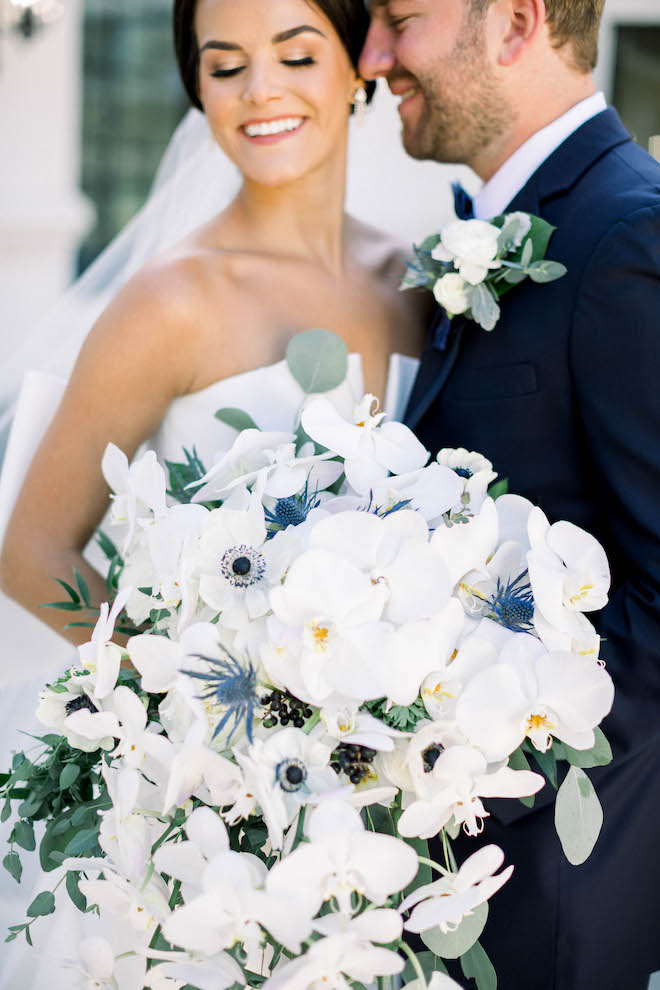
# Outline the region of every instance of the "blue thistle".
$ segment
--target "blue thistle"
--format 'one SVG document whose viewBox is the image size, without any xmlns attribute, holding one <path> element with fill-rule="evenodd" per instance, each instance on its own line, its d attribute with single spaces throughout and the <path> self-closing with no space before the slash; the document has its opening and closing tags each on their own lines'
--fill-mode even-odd
<svg viewBox="0 0 660 990">
<path fill-rule="evenodd" d="M 533 628 L 534 602 L 532 591 L 528 579 L 521 584 L 522 580 L 529 576 L 527 569 L 505 586 L 498 577 L 495 595 L 486 603 L 492 611 L 490 618 L 514 632 L 531 632 Z"/>
<path fill-rule="evenodd" d="M 387 508 L 375 505 L 373 495 L 373 490 L 371 490 L 368 506 L 358 510 L 373 514 L 381 518 L 385 518 L 396 512 L 410 507 L 412 503 L 412 499 L 401 500 L 392 506 Z"/>
<path fill-rule="evenodd" d="M 311 510 L 319 506 L 320 502 L 317 489 L 310 493 L 308 486 L 310 481 L 307 481 L 302 491 L 289 497 L 278 499 L 273 510 L 265 508 L 265 517 L 268 522 L 283 529 L 289 526 L 298 526 L 304 522 Z"/>
<path fill-rule="evenodd" d="M 213 736 L 214 740 L 233 716 L 235 722 L 228 739 L 228 743 L 241 722 L 245 722 L 248 741 L 252 743 L 252 726 L 255 708 L 260 704 L 257 692 L 257 674 L 251 663 L 244 665 L 223 648 L 227 659 L 217 659 L 197 654 L 198 658 L 205 661 L 213 668 L 209 672 L 183 671 L 187 675 L 205 682 L 207 686 L 201 698 L 228 709 L 216 728 Z"/>
</svg>

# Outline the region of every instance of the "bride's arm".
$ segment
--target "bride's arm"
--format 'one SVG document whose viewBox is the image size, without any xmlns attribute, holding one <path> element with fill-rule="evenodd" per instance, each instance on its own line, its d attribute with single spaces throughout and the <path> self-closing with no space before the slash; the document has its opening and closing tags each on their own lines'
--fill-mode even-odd
<svg viewBox="0 0 660 990">
<path fill-rule="evenodd" d="M 109 491 L 101 472 L 101 460 L 107 444 L 112 441 L 131 458 L 141 442 L 154 431 L 174 397 L 189 391 L 195 373 L 188 363 L 194 351 L 195 322 L 189 280 L 179 267 L 169 263 L 140 274 L 127 286 L 103 314 L 86 341 L 56 415 L 33 460 L 9 524 L 0 561 L 0 583 L 6 593 L 76 645 L 89 640 L 89 629 L 62 629 L 80 614 L 42 608 L 43 604 L 64 597 L 53 578 L 71 581 L 74 566 L 88 583 L 93 603 L 108 600 L 104 581 L 82 557 L 82 552 L 107 508 Z"/>
</svg>

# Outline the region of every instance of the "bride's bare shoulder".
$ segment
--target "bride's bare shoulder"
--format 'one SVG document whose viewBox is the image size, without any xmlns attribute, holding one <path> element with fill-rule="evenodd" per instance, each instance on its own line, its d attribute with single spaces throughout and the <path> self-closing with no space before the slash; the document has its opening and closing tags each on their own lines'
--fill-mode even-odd
<svg viewBox="0 0 660 990">
<path fill-rule="evenodd" d="M 403 239 L 383 230 L 366 223 L 353 217 L 349 217 L 347 227 L 351 252 L 361 259 L 363 264 L 379 275 L 389 279 L 394 274 L 402 275 L 405 270 L 407 261 L 412 257 L 411 245 Z"/>
</svg>

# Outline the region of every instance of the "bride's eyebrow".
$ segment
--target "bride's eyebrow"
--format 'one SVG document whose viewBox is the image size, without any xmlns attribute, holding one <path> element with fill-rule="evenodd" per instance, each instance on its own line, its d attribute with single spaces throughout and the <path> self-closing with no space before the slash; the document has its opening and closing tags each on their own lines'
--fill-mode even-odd
<svg viewBox="0 0 660 990">
<path fill-rule="evenodd" d="M 304 33 L 314 33 L 324 38 L 326 37 L 320 29 L 310 25 L 302 25 L 285 30 L 272 37 L 272 44 L 280 44 L 300 35 Z M 235 43 L 216 40 L 210 40 L 203 45 L 200 50 L 200 54 L 209 49 L 224 51 L 243 51 L 242 47 Z"/>
</svg>

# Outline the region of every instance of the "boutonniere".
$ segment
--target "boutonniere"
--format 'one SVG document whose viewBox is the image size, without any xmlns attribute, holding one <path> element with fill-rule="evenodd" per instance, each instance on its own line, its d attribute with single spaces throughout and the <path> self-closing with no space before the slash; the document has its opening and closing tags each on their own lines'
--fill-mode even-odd
<svg viewBox="0 0 660 990">
<path fill-rule="evenodd" d="M 421 245 L 414 247 L 415 261 L 410 263 L 400 286 L 402 290 L 419 287 L 429 288 L 450 318 L 463 314 L 489 332 L 493 330 L 500 317 L 499 299 L 527 278 L 539 284 L 549 283 L 564 276 L 568 270 L 560 263 L 545 258 L 550 239 L 556 228 L 540 218 L 526 213 L 516 212 L 496 217 L 489 222 L 473 219 L 451 221 L 440 233 L 429 236 Z"/>
</svg>

